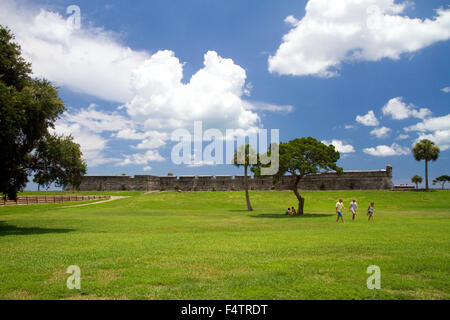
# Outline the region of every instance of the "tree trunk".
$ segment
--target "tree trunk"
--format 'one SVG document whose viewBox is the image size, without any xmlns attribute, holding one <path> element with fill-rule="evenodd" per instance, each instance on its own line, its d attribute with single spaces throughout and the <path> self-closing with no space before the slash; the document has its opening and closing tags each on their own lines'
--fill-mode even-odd
<svg viewBox="0 0 450 320">
<path fill-rule="evenodd" d="M 427 192 L 429 190 L 428 177 L 428 160 L 425 160 L 425 178 L 426 188 Z"/>
<path fill-rule="evenodd" d="M 248 178 L 248 166 L 244 166 L 245 175 L 244 178 L 245 192 L 246 200 L 248 211 L 253 211 L 253 209 L 250 202 L 249 195 Z"/>
<path fill-rule="evenodd" d="M 416 190 L 418 190 L 418 183 L 416 181 Z"/>
<path fill-rule="evenodd" d="M 293 187 L 294 194 L 295 194 L 298 200 L 298 207 L 297 214 L 301 216 L 305 215 L 304 214 L 304 198 L 302 198 L 298 191 L 298 184 L 301 178 L 301 176 L 296 176 L 294 180 Z"/>
</svg>

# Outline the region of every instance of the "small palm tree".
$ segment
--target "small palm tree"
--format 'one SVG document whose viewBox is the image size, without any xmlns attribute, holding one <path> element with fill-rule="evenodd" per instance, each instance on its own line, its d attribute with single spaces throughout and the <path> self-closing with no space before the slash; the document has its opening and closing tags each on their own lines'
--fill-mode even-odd
<svg viewBox="0 0 450 320">
<path fill-rule="evenodd" d="M 416 189 L 418 189 L 418 184 L 422 183 L 423 179 L 421 176 L 416 175 L 412 177 L 411 180 L 412 183 L 416 184 Z"/>
<path fill-rule="evenodd" d="M 418 142 L 413 148 L 413 152 L 414 158 L 418 161 L 425 160 L 425 178 L 426 190 L 429 190 L 428 179 L 428 161 L 435 161 L 438 159 L 440 150 L 432 141 L 425 139 Z"/>
<path fill-rule="evenodd" d="M 233 164 L 238 167 L 244 166 L 244 183 L 246 200 L 248 211 L 253 211 L 250 201 L 249 195 L 248 176 L 248 168 L 257 163 L 257 154 L 255 150 L 251 148 L 249 144 L 246 144 L 239 147 L 235 152 L 233 160 Z"/>
</svg>

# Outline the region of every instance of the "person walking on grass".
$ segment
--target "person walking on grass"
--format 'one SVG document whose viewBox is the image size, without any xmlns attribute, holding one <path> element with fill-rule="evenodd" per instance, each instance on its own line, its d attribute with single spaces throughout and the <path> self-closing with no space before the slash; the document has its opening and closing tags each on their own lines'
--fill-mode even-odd
<svg viewBox="0 0 450 320">
<path fill-rule="evenodd" d="M 339 199 L 339 200 L 336 204 L 337 221 L 336 221 L 338 224 L 339 220 L 340 218 L 343 224 L 344 222 L 343 215 L 343 211 L 345 208 L 344 204 L 342 199 Z"/>
<path fill-rule="evenodd" d="M 356 214 L 357 212 L 358 206 L 355 199 L 353 199 L 349 206 L 349 212 L 353 213 L 352 214 L 352 221 L 355 221 Z"/>
<path fill-rule="evenodd" d="M 372 218 L 372 222 L 374 222 L 374 215 L 375 211 L 374 206 L 374 202 L 371 202 L 367 210 L 367 213 L 369 217 L 368 220 L 369 223 Z"/>
</svg>

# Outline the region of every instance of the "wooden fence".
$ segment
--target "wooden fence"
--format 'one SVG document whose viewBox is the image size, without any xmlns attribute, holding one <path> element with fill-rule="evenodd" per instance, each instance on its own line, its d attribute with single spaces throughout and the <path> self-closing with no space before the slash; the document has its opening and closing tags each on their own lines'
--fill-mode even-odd
<svg viewBox="0 0 450 320">
<path fill-rule="evenodd" d="M 26 205 L 45 204 L 49 204 L 69 202 L 73 202 L 94 200 L 105 199 L 109 199 L 109 196 L 77 196 L 74 195 L 70 196 L 18 196 L 17 201 L 0 198 L 0 206 L 15 205 Z"/>
</svg>

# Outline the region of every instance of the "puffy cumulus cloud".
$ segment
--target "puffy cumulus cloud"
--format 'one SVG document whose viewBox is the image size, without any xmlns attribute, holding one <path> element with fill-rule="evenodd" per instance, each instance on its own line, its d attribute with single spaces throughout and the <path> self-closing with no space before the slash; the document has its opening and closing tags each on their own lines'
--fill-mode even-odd
<svg viewBox="0 0 450 320">
<path fill-rule="evenodd" d="M 219 128 L 239 128 L 248 129 L 259 125 L 260 118 L 256 113 L 250 110 L 251 103 L 242 101 L 245 89 L 246 73 L 244 69 L 234 63 L 232 59 L 221 58 L 215 51 L 208 51 L 204 56 L 204 67 L 196 72 L 187 84 L 182 82 L 183 74 L 183 65 L 171 50 L 163 50 L 156 53 L 144 62 L 133 74 L 132 81 L 135 92 L 134 98 L 124 106 L 133 121 L 141 123 L 148 130 L 172 130 L 178 128 L 190 128 L 195 120 L 203 121 L 204 127 Z"/>
<path fill-rule="evenodd" d="M 356 121 L 359 123 L 363 124 L 365 126 L 378 126 L 379 124 L 379 122 L 374 113 L 371 109 L 367 114 L 363 116 L 359 115 L 356 117 Z"/>
<path fill-rule="evenodd" d="M 343 62 L 360 61 L 377 61 L 383 58 L 398 59 L 404 53 L 414 52 L 439 41 L 448 40 L 450 36 L 450 9 L 436 9 L 436 16 L 431 19 L 410 18 L 402 14 L 410 2 L 395 3 L 391 0 L 309 0 L 305 8 L 306 14 L 299 22 L 292 15 L 285 19 L 294 27 L 283 37 L 282 42 L 275 55 L 269 57 L 269 71 L 281 74 L 298 76 L 315 75 L 326 77 L 336 76 L 338 69 Z"/>
<path fill-rule="evenodd" d="M 148 57 L 147 53 L 133 50 L 117 41 L 117 36 L 100 28 L 85 28 L 83 24 L 81 29 L 76 29 L 67 22 L 67 18 L 58 13 L 34 8 L 29 2 L 15 2 L 8 0 L 0 1 L 0 23 L 9 27 L 13 30 L 16 36 L 16 41 L 21 45 L 24 57 L 33 63 L 33 72 L 35 76 L 46 78 L 60 86 L 66 86 L 75 91 L 85 93 L 111 101 L 126 102 L 132 98 L 132 92 L 130 82 L 132 71 L 141 65 Z"/>
<path fill-rule="evenodd" d="M 363 149 L 363 152 L 370 155 L 378 157 L 398 156 L 402 155 L 406 155 L 411 153 L 410 149 L 406 147 L 403 147 L 395 143 L 390 146 L 384 145 L 380 145 L 376 147 L 366 148 Z"/>
<path fill-rule="evenodd" d="M 402 120 L 411 117 L 422 119 L 424 119 L 432 115 L 432 111 L 427 108 L 420 108 L 418 111 L 416 106 L 412 104 L 407 104 L 404 102 L 402 97 L 395 97 L 397 98 L 390 99 L 386 105 L 382 109 L 383 115 L 391 116 L 394 120 Z"/>
<path fill-rule="evenodd" d="M 443 151 L 450 149 L 450 114 L 440 117 L 430 118 L 418 123 L 415 125 L 405 128 L 405 132 L 410 132 L 417 131 L 418 135 L 417 141 L 424 139 L 428 139 L 434 142 Z"/>
<path fill-rule="evenodd" d="M 376 128 L 371 131 L 370 134 L 376 136 L 378 138 L 384 138 L 388 137 L 390 132 L 391 132 L 391 129 L 386 127 L 379 127 L 381 128 Z"/>
<path fill-rule="evenodd" d="M 343 141 L 334 139 L 330 142 L 325 140 L 321 142 L 327 145 L 333 145 L 338 152 L 346 154 L 347 153 L 354 153 L 355 151 L 354 147 L 353 146 L 349 144 L 345 144 Z"/>
</svg>

